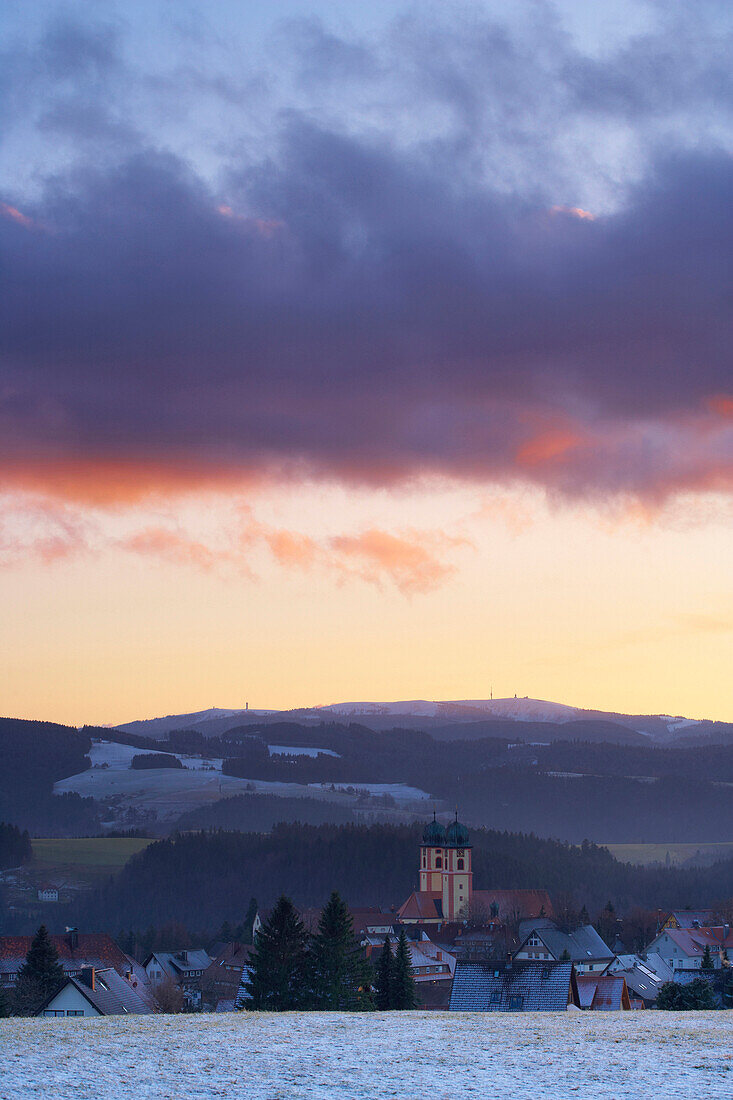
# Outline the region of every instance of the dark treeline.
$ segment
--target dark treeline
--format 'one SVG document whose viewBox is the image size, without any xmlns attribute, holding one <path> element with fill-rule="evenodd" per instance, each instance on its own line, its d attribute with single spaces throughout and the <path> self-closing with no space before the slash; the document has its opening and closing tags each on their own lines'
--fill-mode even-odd
<svg viewBox="0 0 733 1100">
<path fill-rule="evenodd" d="M 620 746 L 606 743 L 594 744 L 574 742 L 555 742 L 551 746 L 534 748 L 539 768 L 543 770 L 562 770 L 609 776 L 684 777 L 698 780 L 733 781 L 733 745 L 717 746 L 701 745 L 694 748 L 675 748 Z"/>
<path fill-rule="evenodd" d="M 166 753 L 153 752 L 134 755 L 130 763 L 130 768 L 137 770 L 147 770 L 164 768 L 183 769 L 183 764 L 176 756 Z"/>
<path fill-rule="evenodd" d="M 142 929 L 176 921 L 189 927 L 216 929 L 225 921 L 240 923 L 253 895 L 267 908 L 285 890 L 298 906 L 321 906 L 334 887 L 352 905 L 399 906 L 417 885 L 417 853 L 421 829 L 407 826 L 319 826 L 279 825 L 268 836 L 231 832 L 197 833 L 176 836 L 151 845 L 132 859 L 117 877 L 92 897 L 59 914 L 59 919 L 83 927 Z M 559 908 L 585 905 L 593 913 L 610 901 L 621 916 L 635 908 L 662 909 L 708 906 L 733 895 L 733 859 L 709 867 L 690 869 L 638 867 L 616 861 L 606 849 L 587 843 L 577 846 L 527 835 L 474 830 L 474 888 L 546 888 Z"/>
<path fill-rule="evenodd" d="M 217 828 L 247 832 L 268 832 L 278 823 L 298 822 L 311 825 L 332 824 L 355 824 L 356 820 L 352 811 L 335 803 L 305 798 L 294 798 L 263 794 L 244 794 L 227 798 L 186 813 L 178 821 L 179 831 Z"/>
<path fill-rule="evenodd" d="M 699 843 L 728 841 L 733 833 L 733 800 L 727 787 L 708 782 L 672 777 L 646 782 L 627 778 L 583 776 L 579 778 L 549 776 L 534 769 L 505 768 L 445 775 L 436 794 L 450 804 L 459 804 L 465 821 L 514 831 L 527 830 L 543 835 L 550 835 L 578 843 L 587 836 L 598 842 L 682 842 Z"/>
<path fill-rule="evenodd" d="M 32 847 L 28 831 L 21 831 L 17 826 L 0 821 L 0 869 L 18 866 L 32 858 Z"/>
<path fill-rule="evenodd" d="M 90 737 L 74 728 L 51 723 L 2 718 L 0 724 L 0 816 L 37 835 L 57 836 L 94 834 L 99 831 L 98 811 L 93 801 L 74 794 L 53 796 L 53 784 L 57 781 L 86 770 L 91 764 L 87 755 L 91 746 Z"/>
</svg>

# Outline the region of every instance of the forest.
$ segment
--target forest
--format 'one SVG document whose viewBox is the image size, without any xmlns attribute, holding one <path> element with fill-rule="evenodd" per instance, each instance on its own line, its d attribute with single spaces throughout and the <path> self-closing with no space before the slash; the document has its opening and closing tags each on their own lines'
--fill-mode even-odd
<svg viewBox="0 0 733 1100">
<path fill-rule="evenodd" d="M 300 906 L 321 906 L 335 888 L 351 905 L 376 905 L 386 909 L 399 906 L 417 886 L 419 827 L 377 825 L 357 826 L 279 824 L 267 835 L 224 831 L 188 833 L 159 841 L 132 858 L 119 875 L 82 903 L 59 914 L 59 919 L 80 926 L 130 930 L 178 922 L 188 928 L 215 930 L 225 922 L 240 923 L 253 895 L 266 908 L 285 892 Z M 546 888 L 558 909 L 598 911 L 609 902 L 622 917 L 638 910 L 710 906 L 733 896 L 733 860 L 722 861 L 711 867 L 690 869 L 645 868 L 617 862 L 606 849 L 587 842 L 576 846 L 530 835 L 477 829 L 471 831 L 475 888 Z"/>
<path fill-rule="evenodd" d="M 99 831 L 99 809 L 91 799 L 83 799 L 75 794 L 53 795 L 53 785 L 56 781 L 86 770 L 91 765 L 88 756 L 91 744 L 89 735 L 74 728 L 51 723 L 0 718 L 0 817 L 36 835 L 57 836 L 94 835 Z"/>
</svg>

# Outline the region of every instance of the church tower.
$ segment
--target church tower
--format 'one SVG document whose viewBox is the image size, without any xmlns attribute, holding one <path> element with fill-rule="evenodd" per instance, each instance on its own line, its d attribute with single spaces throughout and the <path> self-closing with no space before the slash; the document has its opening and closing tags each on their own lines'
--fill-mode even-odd
<svg viewBox="0 0 733 1100">
<path fill-rule="evenodd" d="M 420 851 L 419 888 L 421 893 L 439 894 L 441 898 L 443 919 L 450 921 L 461 920 L 470 905 L 472 894 L 472 874 L 471 861 L 472 851 L 467 828 L 456 819 L 446 828 L 438 822 L 434 812 L 434 819 L 424 829 Z"/>
<path fill-rule="evenodd" d="M 442 887 L 442 906 L 445 919 L 451 921 L 463 919 L 470 905 L 472 897 L 472 849 L 467 828 L 459 822 L 456 811 L 455 821 L 451 822 L 446 831 L 446 842 Z"/>
</svg>

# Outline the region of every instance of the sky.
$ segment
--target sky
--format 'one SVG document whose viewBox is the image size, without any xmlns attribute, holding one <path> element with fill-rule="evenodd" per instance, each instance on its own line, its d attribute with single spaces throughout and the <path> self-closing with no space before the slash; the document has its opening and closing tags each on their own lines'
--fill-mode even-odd
<svg viewBox="0 0 733 1100">
<path fill-rule="evenodd" d="M 131 0 L 88 3 L 6 0 L 0 48 L 0 331 L 0 711 L 75 724 L 115 722 L 217 706 L 294 707 L 357 699 L 536 697 L 592 708 L 733 720 L 733 65 L 733 10 L 727 2 L 531 0 L 436 4 Z"/>
</svg>

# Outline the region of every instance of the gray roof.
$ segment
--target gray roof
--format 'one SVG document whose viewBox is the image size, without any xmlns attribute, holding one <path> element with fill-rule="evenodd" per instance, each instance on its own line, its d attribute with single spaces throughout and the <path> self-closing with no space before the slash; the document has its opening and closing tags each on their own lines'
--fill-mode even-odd
<svg viewBox="0 0 733 1100">
<path fill-rule="evenodd" d="M 592 925 L 585 925 L 568 934 L 559 931 L 556 927 L 543 924 L 542 928 L 536 926 L 526 935 L 521 950 L 525 945 L 526 941 L 533 933 L 537 934 L 553 956 L 558 960 L 566 950 L 572 962 L 581 963 L 597 960 L 611 962 L 615 957 Z"/>
<path fill-rule="evenodd" d="M 193 971 L 204 971 L 210 966 L 213 960 L 204 949 L 195 949 L 182 952 L 171 952 L 155 951 L 147 958 L 145 966 L 153 956 L 159 961 L 164 970 L 171 976 L 185 976 Z"/>
<path fill-rule="evenodd" d="M 75 978 L 68 977 L 44 1003 L 36 1015 L 41 1015 L 45 1009 L 67 985 L 71 985 L 80 992 L 91 1005 L 102 1015 L 141 1015 L 152 1014 L 151 1010 L 140 997 L 128 982 L 112 969 L 107 969 L 95 974 L 95 989 L 91 989 L 85 982 Z"/>
<path fill-rule="evenodd" d="M 630 995 L 646 1001 L 656 1000 L 658 990 L 664 982 L 672 980 L 673 971 L 657 953 L 649 953 L 645 958 L 635 955 L 627 954 L 619 956 L 615 963 L 611 965 L 610 971 L 615 974 L 619 974 L 625 977 Z"/>
<path fill-rule="evenodd" d="M 577 995 L 572 962 L 514 962 L 511 966 L 481 962 L 457 961 L 450 1001 L 450 1011 L 504 1011 L 566 1011 L 569 999 L 576 1003 Z"/>
</svg>

